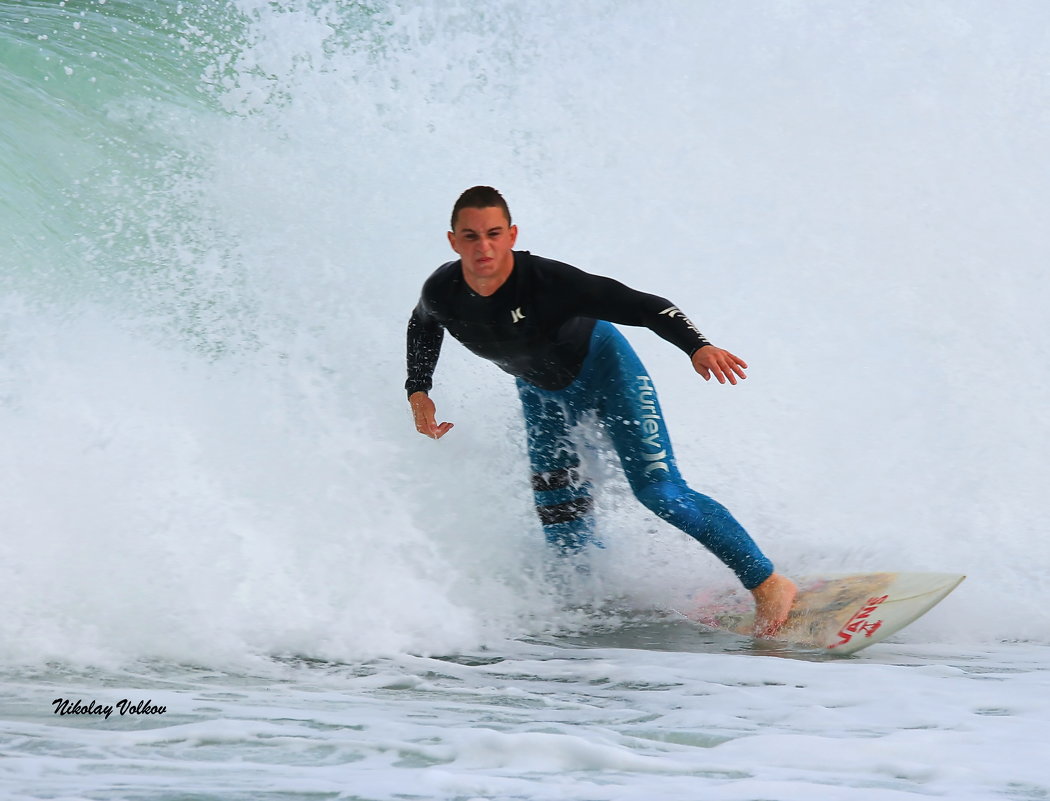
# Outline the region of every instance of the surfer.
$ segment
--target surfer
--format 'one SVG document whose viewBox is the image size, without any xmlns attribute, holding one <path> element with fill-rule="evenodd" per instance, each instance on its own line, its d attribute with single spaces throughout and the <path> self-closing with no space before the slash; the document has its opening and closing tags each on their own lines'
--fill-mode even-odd
<svg viewBox="0 0 1050 801">
<path fill-rule="evenodd" d="M 680 475 L 653 384 L 638 356 L 612 323 L 647 327 L 688 354 L 694 369 L 705 379 L 733 385 L 746 377 L 744 360 L 710 343 L 675 305 L 661 297 L 636 291 L 612 279 L 588 273 L 569 265 L 513 249 L 518 232 L 502 194 L 490 187 L 479 186 L 466 190 L 454 204 L 448 240 L 459 259 L 442 265 L 426 280 L 408 325 L 406 388 L 417 431 L 438 440 L 454 425 L 438 421 L 429 393 L 445 330 L 473 352 L 514 375 L 523 409 L 536 508 L 548 542 L 569 554 L 595 543 L 590 485 L 582 470 L 573 430 L 585 415 L 594 414 L 612 442 L 634 494 L 648 509 L 699 541 L 732 570 L 756 600 L 755 635 L 772 637 L 784 622 L 797 591 L 794 582 L 778 573 L 742 526 L 721 504 L 689 487 Z"/>
</svg>

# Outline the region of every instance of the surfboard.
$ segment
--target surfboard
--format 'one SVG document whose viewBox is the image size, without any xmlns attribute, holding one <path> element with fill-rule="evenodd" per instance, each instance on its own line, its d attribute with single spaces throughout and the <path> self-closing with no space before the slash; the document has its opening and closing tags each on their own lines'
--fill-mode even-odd
<svg viewBox="0 0 1050 801">
<path fill-rule="evenodd" d="M 835 655 L 845 656 L 882 641 L 921 617 L 954 590 L 966 576 L 957 574 L 906 572 L 885 572 L 833 575 L 817 575 L 795 579 L 800 591 L 785 624 L 773 640 L 808 649 L 820 649 Z M 749 592 L 734 590 L 695 595 L 677 611 L 685 617 L 706 627 L 728 631 L 749 637 L 753 630 L 753 602 Z"/>
</svg>

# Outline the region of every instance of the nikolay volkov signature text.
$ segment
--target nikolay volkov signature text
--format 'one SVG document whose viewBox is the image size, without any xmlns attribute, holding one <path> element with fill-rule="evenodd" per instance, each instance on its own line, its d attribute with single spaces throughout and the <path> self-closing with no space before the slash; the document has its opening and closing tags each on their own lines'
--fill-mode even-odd
<svg viewBox="0 0 1050 801">
<path fill-rule="evenodd" d="M 108 719 L 115 709 L 122 715 L 153 715 L 166 713 L 166 706 L 155 705 L 151 700 L 141 700 L 136 703 L 124 698 L 115 704 L 105 705 L 92 700 L 86 704 L 81 700 L 73 701 L 62 698 L 57 698 L 51 703 L 54 707 L 54 714 L 63 715 L 89 715 L 100 716 Z"/>
</svg>

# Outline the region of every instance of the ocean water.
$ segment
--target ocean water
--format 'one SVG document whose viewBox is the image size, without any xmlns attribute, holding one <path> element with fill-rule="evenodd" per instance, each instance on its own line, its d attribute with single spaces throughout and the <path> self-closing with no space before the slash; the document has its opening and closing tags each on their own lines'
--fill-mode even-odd
<svg viewBox="0 0 1050 801">
<path fill-rule="evenodd" d="M 1050 618 L 1046 601 L 1050 372 L 1045 255 L 1050 249 L 1050 7 L 1036 0 L 518 2 L 351 0 L 0 0 L 0 797 L 15 799 L 594 799 L 1048 799 L 1050 776 L 1042 745 L 1050 718 Z M 404 326 L 424 278 L 450 254 L 443 235 L 455 195 L 477 182 L 501 187 L 520 227 L 519 246 L 672 298 L 711 339 L 749 361 L 749 378 L 736 388 L 701 382 L 676 350 L 645 330 L 626 330 L 655 378 L 686 478 L 730 507 L 785 573 L 921 569 L 968 574 L 960 588 L 908 630 L 849 659 L 829 659 L 700 631 L 664 614 L 679 598 L 730 579 L 710 554 L 637 507 L 599 449 L 603 549 L 582 573 L 550 562 L 531 506 L 515 392 L 508 377 L 447 341 L 432 396 L 455 430 L 437 444 L 414 433 L 402 390 Z"/>
</svg>

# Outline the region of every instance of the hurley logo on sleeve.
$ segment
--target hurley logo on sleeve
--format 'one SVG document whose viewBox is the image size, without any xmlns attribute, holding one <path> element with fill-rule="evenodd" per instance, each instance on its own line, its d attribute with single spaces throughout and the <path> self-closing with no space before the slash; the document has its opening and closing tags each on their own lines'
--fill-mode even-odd
<svg viewBox="0 0 1050 801">
<path fill-rule="evenodd" d="M 706 341 L 706 337 L 702 334 L 682 311 L 674 306 L 672 306 L 660 312 L 659 315 L 666 315 L 673 319 L 681 319 L 689 330 L 693 331 L 700 339 Z"/>
</svg>

